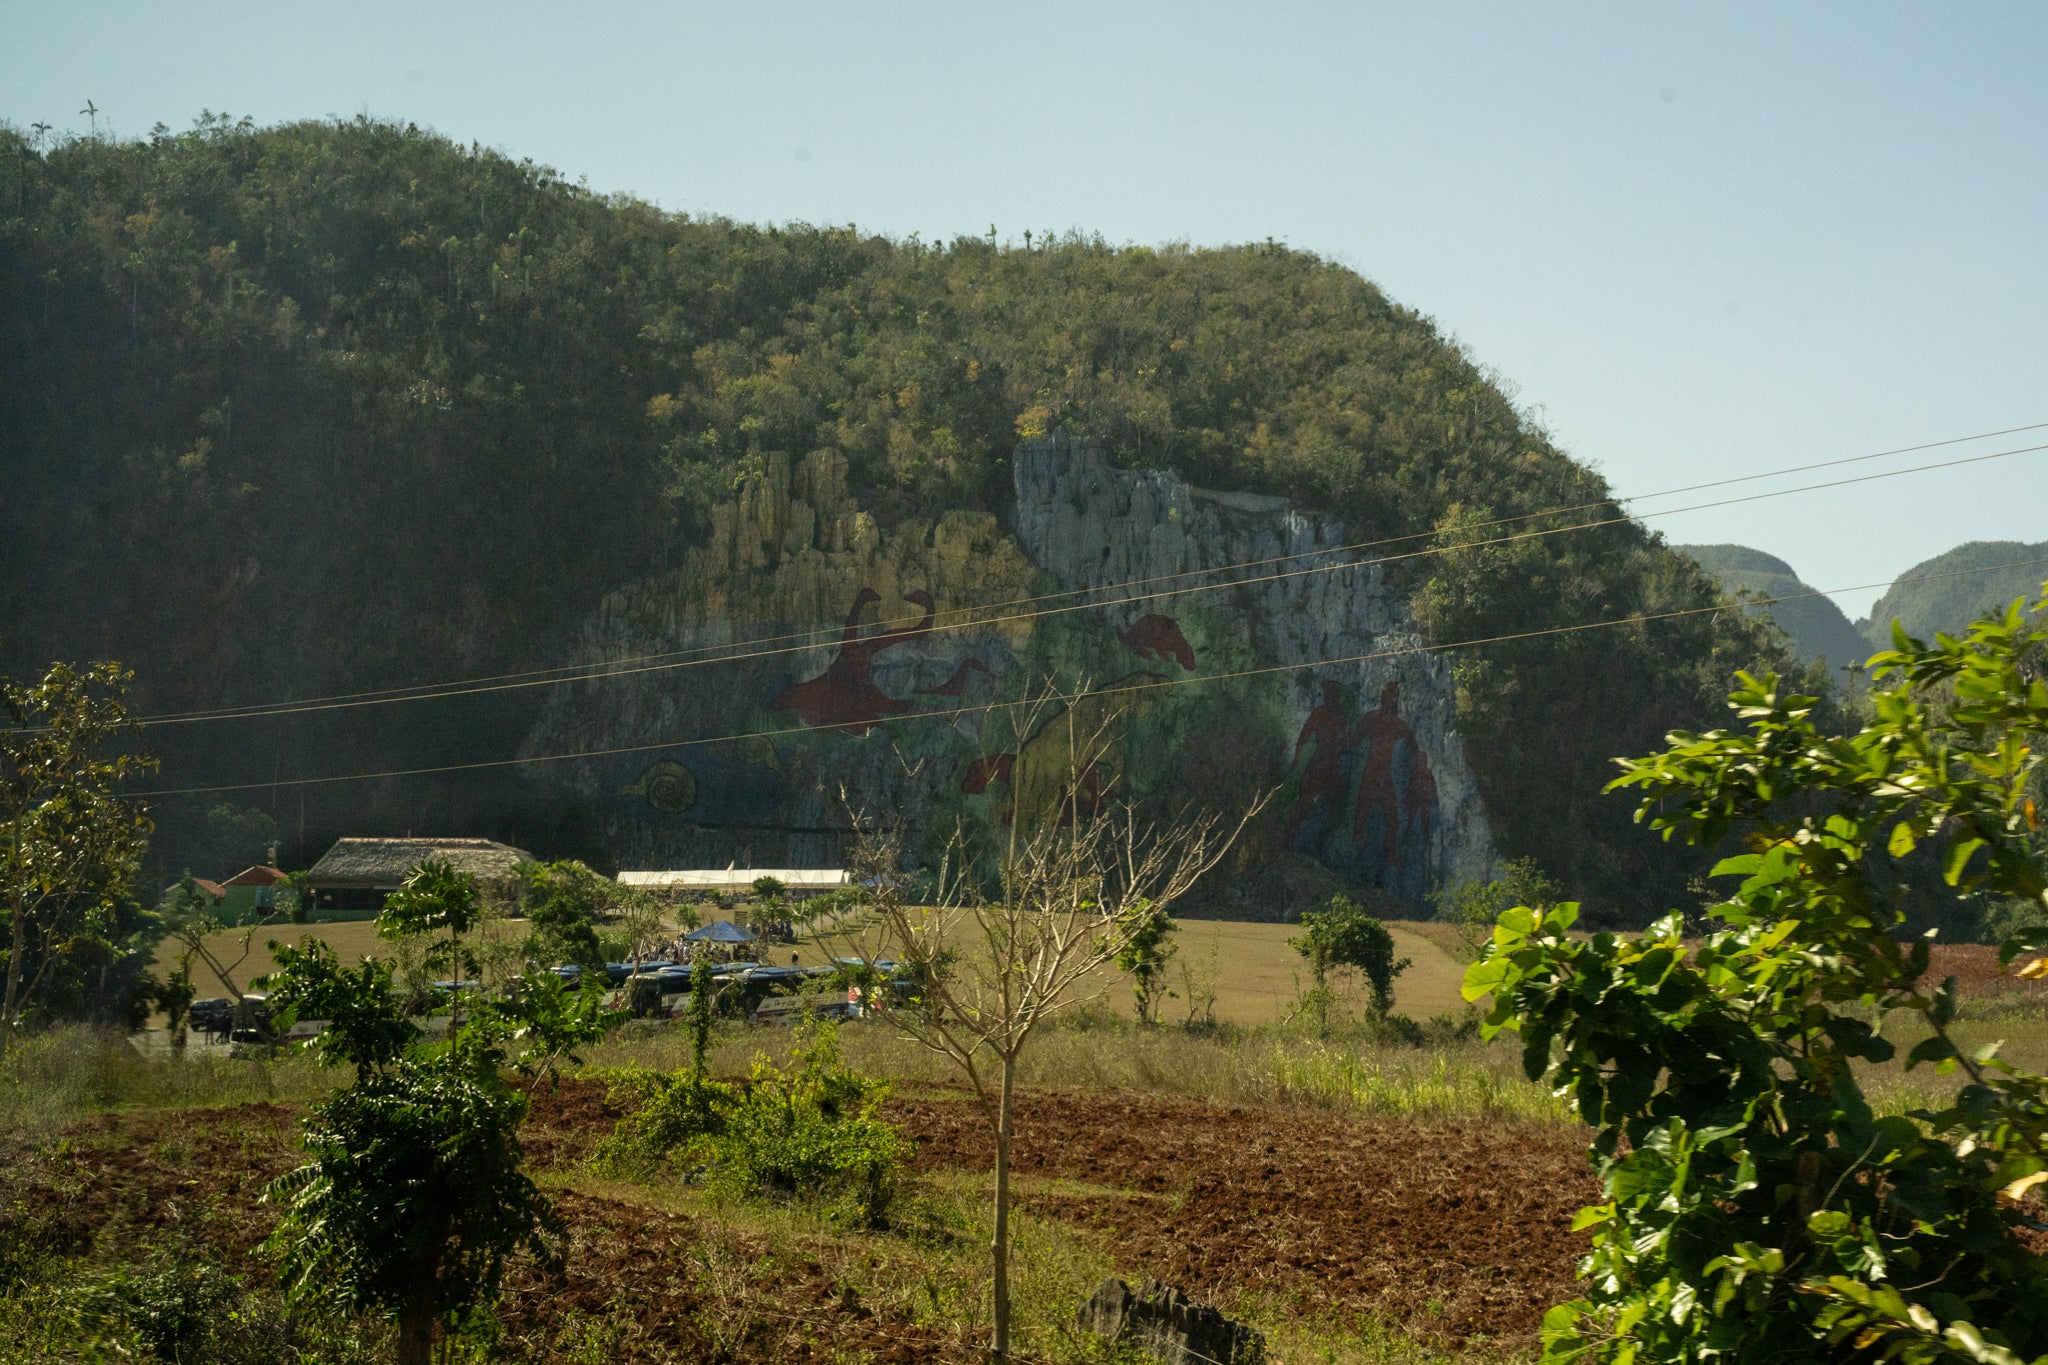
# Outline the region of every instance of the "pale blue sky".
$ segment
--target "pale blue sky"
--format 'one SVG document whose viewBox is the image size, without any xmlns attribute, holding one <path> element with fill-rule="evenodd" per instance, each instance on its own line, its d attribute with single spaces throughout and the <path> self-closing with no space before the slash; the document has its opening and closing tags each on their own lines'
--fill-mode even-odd
<svg viewBox="0 0 2048 1365">
<path fill-rule="evenodd" d="M 88 97 L 117 134 L 188 125 L 203 107 L 268 121 L 369 111 L 492 145 L 668 207 L 750 220 L 848 222 L 902 236 L 1081 228 L 1121 242 L 1279 240 L 1343 261 L 1437 321 L 1537 407 L 1559 442 L 1631 493 L 2048 419 L 2048 5 L 1287 5 L 647 4 L 70 5 L 0 1 L 0 118 L 84 130 Z M 2048 539 L 2048 452 L 1958 470 L 1651 522 L 1679 541 L 1738 540 L 1778 554 L 1822 588 L 1883 580 L 1964 538 Z M 1853 616 L 1875 589 L 1839 594 Z"/>
</svg>

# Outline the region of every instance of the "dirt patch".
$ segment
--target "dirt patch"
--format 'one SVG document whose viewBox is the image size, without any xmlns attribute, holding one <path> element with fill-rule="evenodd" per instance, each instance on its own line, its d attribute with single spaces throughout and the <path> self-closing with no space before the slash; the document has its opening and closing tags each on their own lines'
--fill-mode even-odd
<svg viewBox="0 0 2048 1365">
<path fill-rule="evenodd" d="M 295 1112 L 280 1104 L 254 1104 L 223 1109 L 102 1115 L 74 1127 L 55 1144 L 12 1135 L 0 1140 L 0 1246 L 30 1246 L 44 1255 L 126 1258 L 143 1246 L 175 1241 L 194 1242 L 212 1249 L 230 1271 L 260 1271 L 259 1245 L 275 1223 L 275 1209 L 261 1202 L 262 1188 L 301 1160 Z"/>
<path fill-rule="evenodd" d="M 892 1364 L 964 1358 L 974 1352 L 911 1323 L 879 1317 L 815 1257 L 773 1254 L 767 1246 L 730 1237 L 706 1238 L 691 1218 L 573 1192 L 556 1195 L 557 1209 L 573 1231 L 567 1253 L 556 1267 L 523 1264 L 510 1277 L 500 1313 L 508 1356 L 546 1361 L 576 1342 L 603 1343 L 607 1360 L 803 1361 L 844 1359 L 850 1354 Z"/>
<path fill-rule="evenodd" d="M 1027 1194 L 1024 1207 L 1103 1230 L 1119 1265 L 1226 1302 L 1237 1293 L 1281 1297 L 1315 1309 L 1370 1312 L 1424 1338 L 1531 1341 L 1544 1309 L 1575 1292 L 1573 1269 L 1585 1243 L 1567 1230 L 1574 1211 L 1598 1195 L 1576 1130 L 1338 1121 L 1150 1097 L 1031 1094 L 1021 1098 L 1013 1165 L 1020 1175 L 1075 1179 L 1155 1196 L 1132 1200 Z M 987 1170 L 994 1149 L 979 1114 L 965 1104 L 903 1096 L 889 1112 L 917 1142 L 916 1170 Z"/>
<path fill-rule="evenodd" d="M 690 1218 L 571 1191 L 553 1195 L 569 1234 L 565 1257 L 553 1268 L 515 1260 L 501 1303 L 501 1359 L 526 1362 L 589 1357 L 594 1344 L 615 1362 L 698 1360 L 739 1364 L 857 1358 L 888 1362 L 964 1359 L 975 1352 L 923 1328 L 876 1314 L 815 1257 L 783 1255 L 724 1230 L 706 1233 Z M 261 1247 L 280 1211 L 260 1198 L 265 1185 L 303 1161 L 297 1112 L 287 1105 L 259 1104 L 223 1109 L 141 1112 L 93 1117 L 50 1139 L 0 1134 L 0 1276 L 14 1251 L 111 1263 L 139 1260 L 151 1247 L 177 1245 L 257 1284 L 270 1284 L 273 1271 Z M 530 1158 L 575 1159 L 619 1116 L 597 1083 L 575 1082 L 536 1091 L 523 1139 Z"/>
<path fill-rule="evenodd" d="M 628 1110 L 611 1102 L 606 1085 L 591 1080 L 563 1079 L 554 1085 L 542 1080 L 523 1087 L 530 1105 L 519 1135 L 529 1163 L 538 1166 L 572 1166 L 588 1159 L 597 1141 L 609 1133 Z"/>
<path fill-rule="evenodd" d="M 1938 944 L 1932 947 L 1926 980 L 1933 985 L 1950 976 L 1956 977 L 1959 994 L 1966 996 L 2012 996 L 2048 998 L 2048 981 L 2022 978 L 1998 963 L 1998 948 L 1988 945 L 1958 944 Z M 2015 967 L 2031 959 L 2021 957 Z"/>
</svg>

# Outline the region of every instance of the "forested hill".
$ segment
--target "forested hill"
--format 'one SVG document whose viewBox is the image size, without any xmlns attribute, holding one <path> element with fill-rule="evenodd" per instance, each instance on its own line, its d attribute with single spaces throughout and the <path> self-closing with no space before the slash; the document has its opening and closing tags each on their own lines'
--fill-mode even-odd
<svg viewBox="0 0 2048 1365">
<path fill-rule="evenodd" d="M 1430 639 L 1453 642 L 1714 603 L 1712 579 L 1632 524 L 1498 544 L 1490 520 L 1603 500 L 1603 481 L 1553 448 L 1433 325 L 1349 270 L 1282 246 L 1114 248 L 1097 240 L 895 242 L 847 228 L 749 227 L 593 193 L 540 166 L 367 119 L 261 128 L 211 118 L 190 133 L 39 148 L 10 130 L 0 143 L 0 670 L 20 676 L 58 657 L 118 657 L 136 669 L 139 709 L 154 712 L 343 693 L 559 665 L 576 658 L 577 627 L 609 589 L 682 566 L 734 492 L 779 456 L 837 451 L 851 496 L 881 530 L 951 508 L 1009 516 L 1016 442 L 1057 429 L 1101 438 L 1125 467 L 1170 468 L 1204 487 L 1282 494 L 1341 518 L 1355 540 L 1435 535 L 1456 551 L 1388 566 Z M 1732 670 L 1779 660 L 1757 626 L 1727 612 L 1457 652 L 1458 716 L 1502 854 L 1531 854 L 1580 894 L 1632 918 L 1683 898 L 1683 858 L 1629 825 L 1627 800 L 1597 796 L 1615 754 L 1649 751 L 1670 727 L 1716 724 Z M 540 713 L 542 689 L 148 731 L 173 786 L 421 767 L 512 756 Z M 336 832 L 492 833 L 548 853 L 595 850 L 586 814 L 502 770 L 238 794 L 278 816 L 292 862 Z"/>
<path fill-rule="evenodd" d="M 1683 545 L 1676 548 L 1699 562 L 1730 592 L 1745 591 L 1762 598 L 1779 599 L 1750 609 L 1773 620 L 1785 631 L 1796 654 L 1807 664 L 1822 663 L 1832 674 L 1846 667 L 1858 668 L 1874 650 L 1833 600 L 1805 583 L 1784 560 L 1743 545 L 1715 545 Z"/>
<path fill-rule="evenodd" d="M 2040 598 L 2044 578 L 2048 580 L 2048 542 L 1970 541 L 1914 566 L 1902 575 L 1874 605 L 1870 616 L 1857 624 L 1874 649 L 1891 648 L 1891 625 L 1895 619 L 1910 635 L 1930 641 L 1937 632 L 1960 633 L 1985 612 L 2002 611 L 2015 599 L 2023 599 L 2030 606 Z"/>
</svg>

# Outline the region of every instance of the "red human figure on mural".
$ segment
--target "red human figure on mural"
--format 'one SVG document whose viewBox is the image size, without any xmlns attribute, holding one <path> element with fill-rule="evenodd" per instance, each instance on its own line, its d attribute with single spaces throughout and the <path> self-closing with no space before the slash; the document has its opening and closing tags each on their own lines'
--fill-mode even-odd
<svg viewBox="0 0 2048 1365">
<path fill-rule="evenodd" d="M 1309 714 L 1298 737 L 1292 761 L 1300 763 L 1305 749 L 1314 744 L 1307 764 L 1302 770 L 1296 803 L 1285 837 L 1291 846 L 1308 817 L 1330 803 L 1342 804 L 1346 782 L 1344 755 L 1355 743 L 1337 683 L 1325 680 L 1321 685 L 1322 700 Z"/>
<path fill-rule="evenodd" d="M 1379 707 L 1361 717 L 1354 732 L 1354 742 L 1365 741 L 1368 755 L 1353 819 L 1354 846 L 1363 843 L 1367 835 L 1370 815 L 1380 815 L 1381 866 L 1398 869 L 1403 865 L 1402 844 L 1412 822 L 1419 838 L 1426 838 L 1437 795 L 1436 784 L 1427 759 L 1411 727 L 1398 715 L 1399 683 L 1389 682 L 1383 687 Z M 1402 744 L 1406 746 L 1405 771 L 1396 772 Z"/>
<path fill-rule="evenodd" d="M 860 617 L 864 609 L 881 598 L 873 588 L 862 587 L 848 613 L 837 653 L 822 675 L 784 688 L 770 703 L 772 709 L 795 711 L 807 725 L 818 728 L 838 728 L 862 735 L 885 717 L 905 714 L 913 703 L 888 696 L 875 683 L 872 675 L 873 659 L 881 652 L 915 639 L 931 631 L 936 607 L 928 591 L 916 588 L 902 596 L 922 609 L 922 619 L 913 626 L 862 637 Z"/>
</svg>

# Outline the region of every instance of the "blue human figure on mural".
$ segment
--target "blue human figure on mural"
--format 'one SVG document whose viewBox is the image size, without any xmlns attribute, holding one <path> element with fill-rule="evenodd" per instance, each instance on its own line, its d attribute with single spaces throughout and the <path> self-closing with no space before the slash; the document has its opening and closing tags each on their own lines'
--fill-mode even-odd
<svg viewBox="0 0 2048 1365">
<path fill-rule="evenodd" d="M 1418 903 L 1429 891 L 1428 840 L 1436 818 L 1437 786 L 1425 750 L 1399 711 L 1399 684 L 1389 682 L 1382 690 L 1377 708 L 1351 720 L 1336 682 L 1323 682 L 1320 702 L 1306 719 L 1295 746 L 1294 761 L 1299 770 L 1294 808 L 1287 830 L 1287 844 L 1364 884 Z"/>
<path fill-rule="evenodd" d="M 1361 717 L 1354 732 L 1364 747 L 1364 763 L 1353 810 L 1352 829 L 1354 856 L 1361 865 L 1376 867 L 1373 883 L 1406 899 L 1419 900 L 1428 890 L 1428 840 L 1437 804 L 1437 786 L 1426 755 L 1411 727 L 1399 715 L 1399 684 L 1390 682 L 1382 690 L 1379 707 Z"/>
<path fill-rule="evenodd" d="M 1310 712 L 1297 739 L 1292 760 L 1300 769 L 1295 804 L 1286 835 L 1288 846 L 1325 860 L 1328 835 L 1341 828 L 1347 790 L 1355 771 L 1356 745 L 1351 735 L 1352 723 L 1337 683 L 1325 680 L 1321 685 L 1321 701 Z"/>
</svg>

